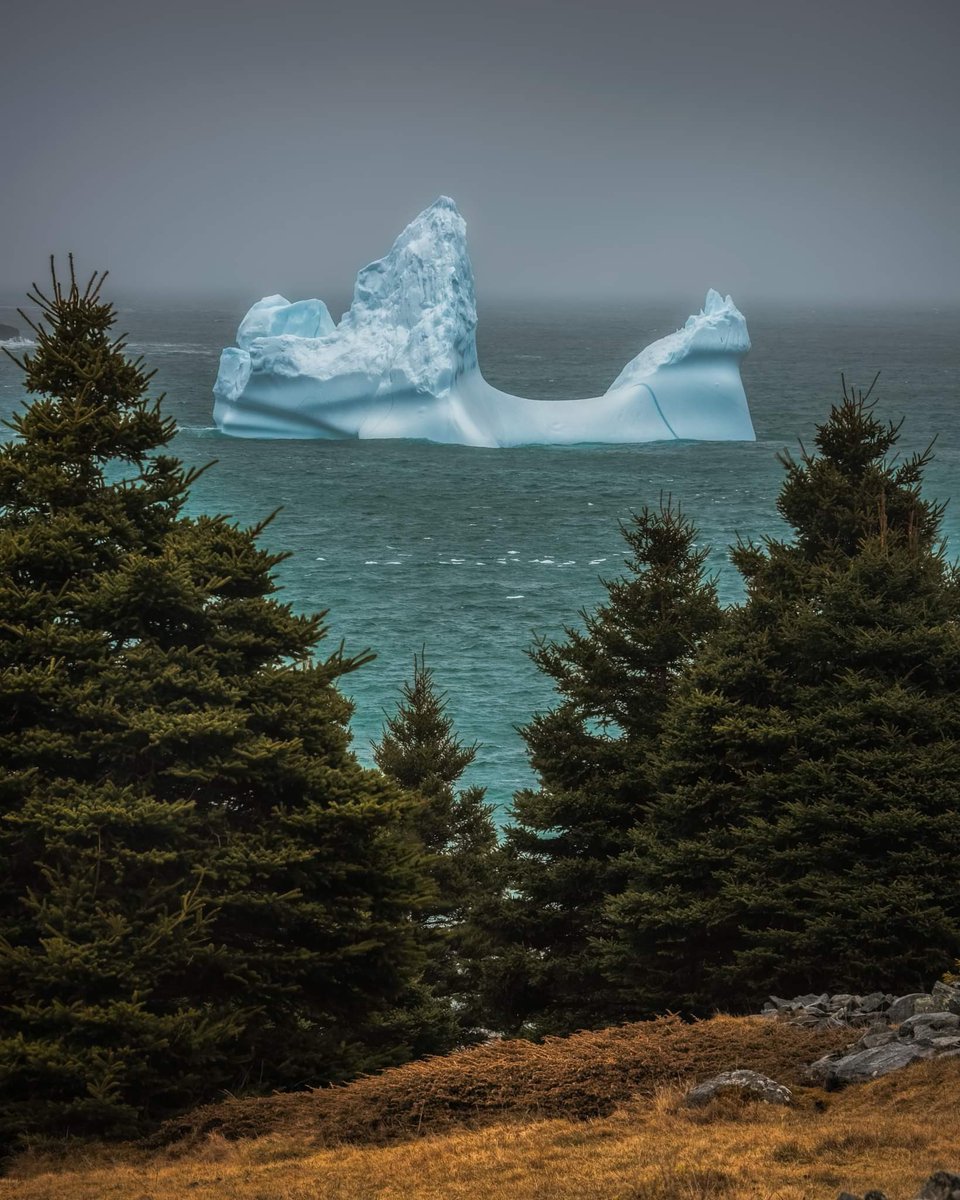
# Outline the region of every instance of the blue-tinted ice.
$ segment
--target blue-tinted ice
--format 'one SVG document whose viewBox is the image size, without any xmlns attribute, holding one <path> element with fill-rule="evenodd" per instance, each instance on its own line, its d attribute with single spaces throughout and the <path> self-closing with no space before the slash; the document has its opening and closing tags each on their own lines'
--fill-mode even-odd
<svg viewBox="0 0 960 1200">
<path fill-rule="evenodd" d="M 486 384 L 478 365 L 475 335 L 477 321 L 473 273 L 466 246 L 466 225 L 452 200 L 443 196 L 406 227 L 385 257 L 360 270 L 352 305 L 337 326 L 319 299 L 290 303 L 276 294 L 255 303 L 239 327 L 236 346 L 223 350 L 215 387 L 214 419 L 222 431 L 238 436 L 272 438 L 410 438 L 485 447 L 537 444 L 632 443 L 672 439 L 753 440 L 755 436 L 738 366 L 750 346 L 745 320 L 732 301 L 710 289 L 703 310 L 677 332 L 654 343 L 627 364 L 605 394 L 580 400 L 535 400 L 509 395 Z"/>
</svg>

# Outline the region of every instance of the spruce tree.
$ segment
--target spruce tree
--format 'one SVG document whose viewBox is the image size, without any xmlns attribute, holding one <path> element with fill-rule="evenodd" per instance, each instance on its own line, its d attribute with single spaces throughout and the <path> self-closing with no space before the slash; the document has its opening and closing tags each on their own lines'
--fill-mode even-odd
<svg viewBox="0 0 960 1200">
<path fill-rule="evenodd" d="M 650 1012 L 669 1008 L 754 1010 L 770 991 L 787 996 L 814 991 L 920 991 L 943 971 L 960 950 L 960 893 L 955 878 L 960 846 L 960 583 L 939 542 L 942 508 L 920 494 L 929 453 L 895 459 L 899 427 L 879 421 L 867 397 L 844 389 L 843 398 L 817 432 L 814 452 L 780 458 L 787 472 L 777 507 L 795 536 L 738 546 L 732 556 L 748 587 L 746 599 L 699 655 L 667 715 L 657 796 L 634 833 L 627 890 L 611 901 L 607 966 L 613 983 L 633 989 Z"/>
<path fill-rule="evenodd" d="M 516 794 L 503 852 L 506 893 L 490 935 L 499 941 L 496 968 L 491 974 L 488 1002 L 500 1027 L 538 1035 L 563 1033 L 629 1018 L 637 1008 L 630 993 L 608 987 L 594 940 L 602 933 L 606 898 L 620 891 L 629 832 L 653 798 L 652 762 L 666 706 L 684 667 L 721 619 L 714 582 L 703 574 L 708 550 L 697 545 L 697 530 L 680 511 L 666 501 L 657 509 L 645 508 L 621 529 L 629 549 L 624 577 L 604 583 L 608 599 L 592 613 L 581 612 L 582 628 L 567 627 L 563 640 L 539 640 L 531 654 L 534 662 L 549 676 L 561 697 L 554 708 L 535 717 L 522 731 L 540 786 Z"/>
<path fill-rule="evenodd" d="M 475 786 L 457 789 L 461 776 L 474 760 L 479 747 L 462 743 L 447 712 L 446 696 L 438 691 L 424 654 L 414 657 L 412 678 L 403 684 L 396 711 L 387 717 L 381 739 L 374 747 L 374 758 L 381 770 L 418 798 L 413 823 L 424 852 L 435 890 L 434 899 L 422 910 L 421 931 L 426 963 L 421 983 L 419 1051 L 439 1053 L 482 1036 L 483 1017 L 479 1002 L 488 943 L 478 924 L 478 915 L 493 903 L 497 887 L 495 853 L 497 838 L 491 807 L 485 803 L 485 789 Z"/>
<path fill-rule="evenodd" d="M 187 517 L 182 510 L 195 475 L 165 449 L 176 428 L 149 393 L 151 376 L 112 334 L 115 311 L 100 295 L 102 276 L 82 286 L 71 280 L 31 296 L 42 312 L 34 348 L 20 360 L 32 399 L 10 423 L 15 435 L 0 451 L 0 1133 L 127 1132 L 219 1090 L 326 1082 L 408 1054 L 406 1046 L 384 1046 L 376 1026 L 420 968 L 412 919 L 425 887 L 405 800 L 378 773 L 362 769 L 348 747 L 349 706 L 335 683 L 365 659 L 314 655 L 325 632 L 322 615 L 301 617 L 275 599 L 274 570 L 284 556 L 258 544 L 263 525 L 243 530 L 220 516 Z"/>
</svg>

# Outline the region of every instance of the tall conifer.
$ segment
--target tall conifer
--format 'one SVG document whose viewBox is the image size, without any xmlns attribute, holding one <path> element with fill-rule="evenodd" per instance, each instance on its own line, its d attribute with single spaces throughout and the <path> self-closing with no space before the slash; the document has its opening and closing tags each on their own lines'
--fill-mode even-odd
<svg viewBox="0 0 960 1200">
<path fill-rule="evenodd" d="M 496 831 L 482 786 L 456 787 L 477 754 L 477 746 L 462 743 L 447 712 L 446 696 L 438 691 L 423 654 L 414 658 L 412 678 L 403 684 L 397 710 L 387 718 L 380 742 L 374 746 L 375 761 L 382 770 L 419 799 L 413 823 L 426 854 L 436 894 L 421 914 L 421 934 L 426 954 L 424 974 L 423 1029 L 420 1036 L 431 1038 L 424 1050 L 444 1050 L 478 1037 L 484 1018 L 478 1004 L 489 943 L 478 926 L 478 916 L 494 902 L 497 885 L 495 859 Z"/>
<path fill-rule="evenodd" d="M 0 1119 L 5 1133 L 124 1131 L 226 1087 L 320 1083 L 406 1054 L 405 1047 L 374 1045 L 379 1014 L 393 1005 L 419 967 L 411 917 L 424 890 L 406 804 L 378 773 L 362 769 L 348 748 L 350 707 L 335 682 L 363 660 L 313 654 L 325 631 L 321 616 L 298 616 L 274 598 L 273 570 L 284 557 L 257 544 L 263 526 L 245 531 L 222 517 L 187 518 L 182 508 L 195 475 L 164 449 L 176 429 L 148 393 L 151 377 L 112 334 L 116 313 L 100 296 L 102 277 L 81 285 L 71 282 L 31 296 L 42 311 L 34 348 L 21 360 L 32 401 L 10 422 L 16 436 L 0 449 Z"/>
<path fill-rule="evenodd" d="M 739 546 L 732 556 L 747 585 L 747 598 L 699 656 L 668 714 L 657 798 L 635 832 L 627 892 L 611 901 L 610 977 L 642 998 L 648 1011 L 682 1007 L 701 1014 L 716 1006 L 752 1009 L 770 992 L 918 990 L 942 973 L 960 948 L 960 893 L 954 876 L 960 848 L 960 585 L 938 539 L 942 508 L 920 495 L 927 454 L 894 459 L 899 427 L 880 422 L 866 397 L 846 391 L 817 433 L 815 452 L 781 457 L 786 474 L 778 506 L 795 537 Z"/>
<path fill-rule="evenodd" d="M 540 1034 L 563 1033 L 625 1019 L 635 1012 L 632 996 L 609 988 L 594 941 L 602 932 L 605 901 L 620 890 L 629 831 L 642 816 L 653 795 L 652 764 L 664 713 L 679 675 L 721 617 L 713 581 L 703 575 L 707 549 L 697 546 L 695 527 L 667 501 L 657 509 L 644 508 L 622 531 L 629 549 L 624 577 L 605 583 L 608 599 L 592 613 L 582 613 L 583 628 L 566 628 L 564 640 L 540 640 L 531 656 L 552 680 L 561 698 L 552 710 L 537 716 L 522 730 L 540 786 L 517 794 L 503 852 L 507 892 L 490 934 L 499 941 L 497 968 L 491 975 L 489 1002 L 499 1026 Z"/>
</svg>

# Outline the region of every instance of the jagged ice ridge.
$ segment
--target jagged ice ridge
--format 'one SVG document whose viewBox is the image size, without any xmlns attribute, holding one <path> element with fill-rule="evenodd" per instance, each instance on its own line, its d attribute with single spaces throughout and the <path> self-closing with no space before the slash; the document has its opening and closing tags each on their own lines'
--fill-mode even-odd
<svg viewBox="0 0 960 1200">
<path fill-rule="evenodd" d="M 682 329 L 648 346 L 627 365 L 603 395 L 577 400 L 534 400 L 511 395 L 490 386 L 479 371 L 475 337 L 477 321 L 473 272 L 467 250 L 465 222 L 451 199 L 442 196 L 406 227 L 387 255 L 359 271 L 352 305 L 337 325 L 320 299 L 291 302 L 276 294 L 257 301 L 240 323 L 236 347 L 224 348 L 214 389 L 214 418 L 221 431 L 237 436 L 271 438 L 410 438 L 483 447 L 502 447 L 534 444 L 635 443 L 674 439 L 754 440 L 755 436 L 738 366 L 751 345 L 744 319 L 731 299 L 709 290 L 702 312 L 690 317 Z"/>
</svg>

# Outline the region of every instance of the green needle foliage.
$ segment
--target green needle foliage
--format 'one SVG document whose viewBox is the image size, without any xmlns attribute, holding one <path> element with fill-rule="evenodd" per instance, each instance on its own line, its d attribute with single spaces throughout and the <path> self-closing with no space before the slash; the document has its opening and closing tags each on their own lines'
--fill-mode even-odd
<svg viewBox="0 0 960 1200">
<path fill-rule="evenodd" d="M 362 769 L 349 749 L 349 706 L 335 683 L 366 659 L 313 655 L 324 634 L 323 615 L 300 617 L 274 598 L 273 570 L 284 557 L 258 545 L 263 526 L 242 530 L 223 517 L 186 517 L 183 508 L 196 475 L 165 450 L 176 428 L 148 395 L 152 375 L 126 357 L 97 275 L 83 288 L 71 279 L 31 296 L 43 313 L 34 349 L 21 360 L 32 401 L 10 422 L 16 437 L 0 447 L 0 1128 L 4 1136 L 131 1131 L 220 1090 L 324 1082 L 406 1056 L 408 1047 L 384 1044 L 378 1025 L 421 967 L 413 917 L 426 889 L 406 802 L 382 775 Z"/>
<path fill-rule="evenodd" d="M 955 870 L 960 844 L 960 582 L 938 539 L 942 507 L 921 498 L 921 483 L 930 452 L 898 461 L 892 456 L 900 428 L 879 422 L 867 397 L 845 388 L 843 398 L 817 432 L 815 452 L 781 458 L 787 473 L 777 507 L 795 532 L 792 540 L 739 545 L 732 556 L 746 583 L 747 596 L 699 655 L 665 718 L 658 794 L 634 832 L 627 890 L 610 901 L 611 932 L 607 960 L 611 980 L 633 989 L 649 1012 L 669 1008 L 750 1010 L 771 991 L 787 996 L 821 990 L 910 992 L 930 985 L 960 950 L 960 895 Z"/>
<path fill-rule="evenodd" d="M 421 934 L 426 955 L 418 1048 L 425 1052 L 440 1052 L 479 1038 L 483 1021 L 478 1002 L 489 945 L 478 924 L 478 914 L 490 906 L 497 892 L 495 857 L 497 835 L 483 787 L 456 788 L 459 781 L 476 756 L 478 746 L 462 744 L 447 713 L 446 696 L 438 691 L 423 654 L 414 658 L 412 679 L 404 683 L 395 713 L 387 718 L 380 742 L 374 746 L 374 759 L 382 771 L 418 798 L 415 825 L 437 893 L 422 915 Z"/>
<path fill-rule="evenodd" d="M 541 1035 L 563 1033 L 629 1018 L 636 1008 L 632 995 L 606 981 L 595 940 L 603 932 L 605 900 L 623 887 L 623 857 L 630 831 L 653 798 L 655 784 L 653 765 L 664 714 L 682 671 L 721 619 L 714 583 L 703 575 L 707 550 L 696 545 L 697 530 L 669 501 L 653 511 L 646 508 L 621 530 L 629 548 L 625 577 L 604 584 L 609 598 L 592 613 L 581 613 L 583 628 L 566 628 L 563 641 L 539 641 L 532 653 L 533 660 L 552 680 L 561 698 L 555 708 L 537 716 L 522 730 L 540 786 L 517 794 L 503 852 L 508 892 L 490 932 L 500 943 L 496 972 L 492 974 L 489 1001 L 498 1027 Z"/>
</svg>

